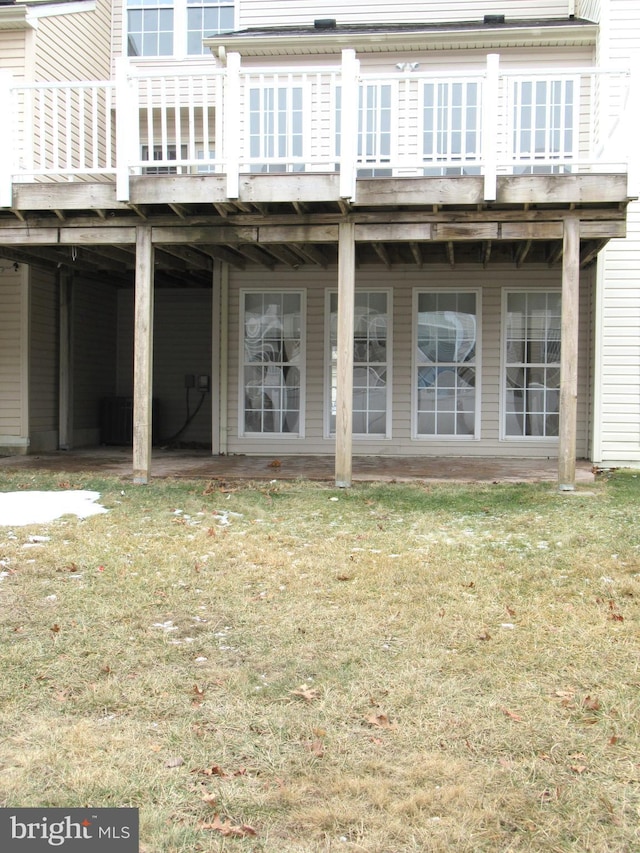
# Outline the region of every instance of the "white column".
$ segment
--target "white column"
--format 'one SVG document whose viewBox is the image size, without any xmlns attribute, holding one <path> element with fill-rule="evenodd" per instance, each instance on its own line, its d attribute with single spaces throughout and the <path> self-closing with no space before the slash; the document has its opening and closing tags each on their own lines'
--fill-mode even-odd
<svg viewBox="0 0 640 853">
<path fill-rule="evenodd" d="M 356 165 L 358 146 L 358 116 L 359 108 L 358 85 L 359 62 L 353 49 L 344 49 L 342 53 L 341 84 L 340 139 L 341 145 L 339 191 L 341 198 L 355 200 L 357 170 Z"/>
<path fill-rule="evenodd" d="M 482 100 L 482 160 L 484 167 L 484 201 L 495 201 L 497 193 L 497 176 L 498 134 L 497 130 L 500 119 L 499 102 L 499 54 L 489 54 L 487 57 L 486 72 Z"/>
<path fill-rule="evenodd" d="M 241 57 L 238 52 L 227 53 L 227 64 L 225 74 L 223 114 L 223 155 L 227 180 L 226 194 L 228 198 L 236 200 L 239 196 L 240 136 L 241 131 L 240 122 L 240 107 L 241 85 L 240 77 L 241 63 Z"/>
<path fill-rule="evenodd" d="M 561 491 L 571 491 L 575 489 L 576 433 L 578 373 L 579 308 L 579 278 L 580 256 L 579 219 L 573 216 L 565 218 L 564 225 L 562 279 L 562 301 L 559 418 L 558 486 Z"/>
<path fill-rule="evenodd" d="M 14 159 L 17 153 L 17 141 L 14 137 L 14 123 L 16 118 L 14 114 L 11 94 L 12 76 L 10 72 L 3 69 L 0 73 L 0 108 L 3 119 L 3 129 L 0 135 L 0 207 L 11 207 L 13 202 L 12 197 L 12 186 Z"/>
<path fill-rule="evenodd" d="M 154 255 L 150 226 L 141 225 L 136 228 L 136 257 L 134 323 L 134 359 L 133 452 L 133 482 L 139 484 L 149 483 L 151 469 L 152 435 L 153 353 L 154 273 Z"/>
<path fill-rule="evenodd" d="M 349 221 L 339 224 L 338 265 L 338 306 L 337 329 L 337 374 L 335 480 L 337 486 L 343 488 L 350 487 L 352 482 L 352 435 L 353 413 L 353 368 L 355 289 L 355 225 Z"/>
</svg>

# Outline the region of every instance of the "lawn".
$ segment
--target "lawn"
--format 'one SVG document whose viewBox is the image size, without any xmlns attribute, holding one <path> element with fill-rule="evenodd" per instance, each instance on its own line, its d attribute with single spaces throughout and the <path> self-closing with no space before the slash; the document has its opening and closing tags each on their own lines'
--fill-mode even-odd
<svg viewBox="0 0 640 853">
<path fill-rule="evenodd" d="M 158 480 L 142 488 L 120 478 L 22 473 L 0 474 L 0 491 L 94 489 L 109 512 L 82 520 L 71 515 L 47 524 L 0 528 L 1 683 L 0 806 L 138 806 L 142 853 L 196 853 L 200 851 L 266 851 L 270 853 L 416 853 L 514 851 L 633 853 L 640 850 L 640 709 L 639 705 L 640 475 L 619 471 L 571 494 L 559 494 L 550 484 L 474 485 L 409 484 L 361 485 L 342 491 L 319 483 Z"/>
</svg>

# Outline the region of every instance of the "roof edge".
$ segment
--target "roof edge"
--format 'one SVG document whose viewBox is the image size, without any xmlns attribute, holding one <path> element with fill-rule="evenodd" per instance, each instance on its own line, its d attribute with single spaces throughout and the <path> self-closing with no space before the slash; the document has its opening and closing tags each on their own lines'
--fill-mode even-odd
<svg viewBox="0 0 640 853">
<path fill-rule="evenodd" d="M 515 41 L 528 44 L 563 45 L 595 43 L 599 25 L 585 19 L 571 19 L 562 20 L 516 21 L 500 24 L 486 24 L 482 22 L 465 22 L 458 24 L 430 24 L 362 26 L 349 25 L 326 29 L 297 27 L 250 29 L 225 33 L 205 38 L 203 43 L 216 55 L 222 49 L 235 51 L 247 56 L 334 53 L 348 46 L 361 53 L 378 52 L 382 44 L 391 51 L 395 47 L 406 50 L 442 49 L 449 46 L 470 48 L 475 47 L 491 48 L 511 45 Z"/>
</svg>

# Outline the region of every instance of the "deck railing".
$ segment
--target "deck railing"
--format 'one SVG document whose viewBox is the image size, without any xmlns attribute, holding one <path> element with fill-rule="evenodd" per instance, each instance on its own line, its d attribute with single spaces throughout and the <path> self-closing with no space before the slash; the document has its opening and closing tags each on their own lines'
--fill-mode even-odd
<svg viewBox="0 0 640 853">
<path fill-rule="evenodd" d="M 629 71 L 588 68 L 501 69 L 498 55 L 488 55 L 486 66 L 476 71 L 430 72 L 413 63 L 400 63 L 392 73 L 362 73 L 354 51 L 344 50 L 340 65 L 283 69 L 242 67 L 239 54 L 228 54 L 226 68 L 181 68 L 179 73 L 135 68 L 125 60 L 118 61 L 116 80 L 49 83 L 14 83 L 6 73 L 0 73 L 0 101 L 8 118 L 0 146 L 0 206 L 12 206 L 12 184 L 33 181 L 117 181 L 117 198 L 128 201 L 132 175 L 209 174 L 225 175 L 227 198 L 237 198 L 242 173 L 319 172 L 339 173 L 340 196 L 354 198 L 357 177 L 483 176 L 487 201 L 495 198 L 497 177 L 502 174 L 627 171 L 632 136 L 627 125 L 635 83 Z"/>
</svg>

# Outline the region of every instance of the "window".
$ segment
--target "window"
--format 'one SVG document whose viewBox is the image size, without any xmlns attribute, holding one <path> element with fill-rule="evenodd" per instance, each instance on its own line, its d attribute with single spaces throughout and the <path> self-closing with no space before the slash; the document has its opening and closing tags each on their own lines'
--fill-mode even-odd
<svg viewBox="0 0 640 853">
<path fill-rule="evenodd" d="M 479 85 L 475 82 L 460 82 L 445 81 L 437 83 L 425 83 L 423 87 L 423 160 L 434 165 L 425 169 L 425 175 L 461 175 L 480 174 L 480 166 L 474 165 L 480 158 L 480 122 L 481 108 L 479 98 Z M 438 162 L 444 162 L 447 164 L 439 167 Z"/>
<path fill-rule="evenodd" d="M 250 156 L 252 160 L 251 171 L 268 172 L 303 171 L 305 166 L 301 163 L 290 163 L 291 158 L 301 158 L 303 154 L 303 89 L 299 86 L 291 87 L 274 87 L 254 88 L 250 90 L 249 102 Z M 264 163 L 256 162 L 264 159 Z"/>
<path fill-rule="evenodd" d="M 127 54 L 134 57 L 202 55 L 208 53 L 202 43 L 203 38 L 234 29 L 234 0 L 127 0 Z"/>
<path fill-rule="evenodd" d="M 128 56 L 169 56 L 173 54 L 173 40 L 174 18 L 173 0 L 127 0 Z"/>
<path fill-rule="evenodd" d="M 353 392 L 353 423 L 352 430 L 354 434 L 382 437 L 390 435 L 390 412 L 389 353 L 391 349 L 390 336 L 389 293 L 385 291 L 357 291 L 355 297 Z M 330 404 L 329 434 L 335 434 L 336 424 L 337 370 L 337 293 L 333 292 L 329 294 L 328 375 L 330 379 Z"/>
<path fill-rule="evenodd" d="M 570 171 L 570 166 L 554 166 L 552 161 L 571 159 L 574 155 L 574 139 L 577 125 L 576 121 L 574 101 L 577 86 L 572 79 L 558 80 L 514 80 L 513 99 L 513 156 L 515 162 L 542 160 L 547 162 L 537 165 L 515 166 L 517 174 L 552 173 Z"/>
<path fill-rule="evenodd" d="M 441 292 L 429 291 L 416 293 L 415 352 L 416 356 L 414 388 L 416 402 L 416 436 L 471 437 L 476 436 L 477 408 L 477 380 L 478 313 L 476 292 Z"/>
<path fill-rule="evenodd" d="M 559 426 L 561 295 L 559 291 L 539 292 L 519 292 L 506 293 L 505 323 L 505 374 L 504 381 L 505 403 L 505 437 L 557 437 Z"/>
<path fill-rule="evenodd" d="M 270 292 L 247 292 L 242 295 L 242 348 L 241 399 L 242 410 L 240 434 L 301 433 L 301 382 L 303 339 L 303 294 L 299 292 Z"/>
<path fill-rule="evenodd" d="M 174 161 L 177 159 L 176 152 L 176 145 L 172 143 L 166 145 L 163 152 L 163 146 L 159 144 L 152 146 L 152 157 L 149 157 L 149 145 L 142 145 L 142 160 L 155 162 L 160 161 Z M 163 166 L 151 166 L 143 168 L 143 174 L 148 175 L 166 175 L 177 174 L 183 167 L 162 165 Z M 183 160 L 187 158 L 187 145 L 181 145 L 181 157 Z"/>
<path fill-rule="evenodd" d="M 393 125 L 392 108 L 392 86 L 388 84 L 362 84 L 359 90 L 358 135 L 358 164 L 363 165 L 370 164 L 369 168 L 358 168 L 358 177 L 387 177 L 392 175 L 392 170 L 384 167 L 380 168 L 380 164 L 390 163 L 391 157 L 391 129 Z M 335 93 L 336 105 L 336 154 L 339 158 L 341 152 L 341 87 L 336 87 Z"/>
<path fill-rule="evenodd" d="M 209 52 L 202 44 L 203 38 L 223 32 L 234 30 L 234 4 L 228 0 L 187 0 L 187 51 L 188 55 L 204 54 Z"/>
</svg>

